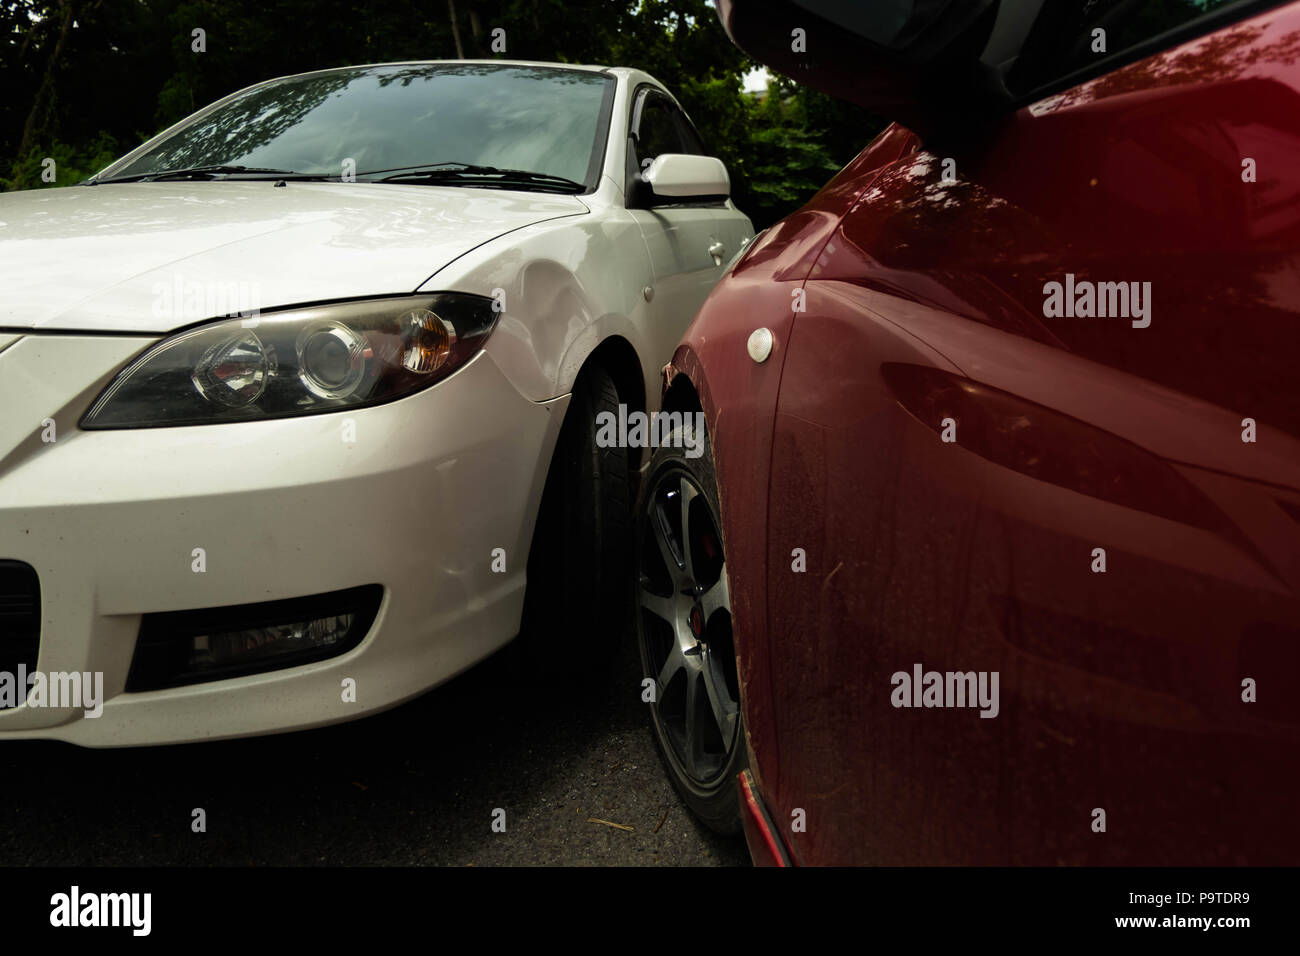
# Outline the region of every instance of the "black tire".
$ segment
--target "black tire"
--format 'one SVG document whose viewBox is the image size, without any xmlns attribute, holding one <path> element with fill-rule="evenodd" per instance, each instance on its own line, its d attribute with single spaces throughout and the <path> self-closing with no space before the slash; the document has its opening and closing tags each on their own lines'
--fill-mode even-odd
<svg viewBox="0 0 1300 956">
<path fill-rule="evenodd" d="M 664 765 L 673 784 L 691 811 L 714 832 L 733 835 L 742 828 L 736 777 L 748 765 L 722 539 L 716 472 L 707 434 L 700 457 L 688 458 L 685 447 L 660 447 L 652 457 L 635 511 L 635 625 L 643 678 L 654 680 L 655 700 L 649 703 L 651 725 Z M 685 430 L 674 431 L 669 445 L 682 446 Z"/>
<path fill-rule="evenodd" d="M 582 646 L 594 659 L 603 656 L 602 649 L 614 650 L 626 632 L 631 541 L 631 481 L 628 449 L 620 447 L 600 448 L 596 442 L 598 413 L 618 413 L 619 395 L 609 374 L 597 366 L 585 369 L 576 383 L 547 476 L 529 558 L 522 641 L 527 666 L 550 674 L 572 666 L 572 648 Z"/>
</svg>

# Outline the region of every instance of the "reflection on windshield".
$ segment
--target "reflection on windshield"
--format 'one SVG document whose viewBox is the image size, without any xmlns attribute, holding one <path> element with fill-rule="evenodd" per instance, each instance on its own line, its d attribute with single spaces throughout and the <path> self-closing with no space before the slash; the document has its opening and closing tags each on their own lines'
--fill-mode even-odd
<svg viewBox="0 0 1300 956">
<path fill-rule="evenodd" d="M 604 99 L 612 79 L 602 73 L 564 69 L 483 64 L 424 64 L 346 69 L 279 80 L 247 92 L 175 133 L 111 176 L 127 176 L 196 166 L 235 165 L 293 170 L 304 174 L 336 176 L 355 170 L 392 169 L 451 161 L 504 168 L 529 170 L 586 183 L 594 180 Z"/>
</svg>

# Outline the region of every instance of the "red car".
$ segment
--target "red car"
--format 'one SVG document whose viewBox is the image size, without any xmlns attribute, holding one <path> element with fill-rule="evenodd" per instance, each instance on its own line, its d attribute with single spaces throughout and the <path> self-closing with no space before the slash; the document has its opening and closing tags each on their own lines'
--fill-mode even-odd
<svg viewBox="0 0 1300 956">
<path fill-rule="evenodd" d="M 637 512 L 638 630 L 645 675 L 655 682 L 651 716 L 670 774 L 692 809 L 719 831 L 744 827 L 756 862 L 784 864 L 1300 864 L 1300 327 L 1300 4 L 1168 0 L 1155 2 L 917 4 L 719 0 L 720 17 L 735 43 L 775 69 L 897 120 L 809 203 L 756 239 L 709 298 L 666 369 L 666 410 L 703 413 L 709 439 L 703 455 L 663 446 L 649 463 Z"/>
</svg>

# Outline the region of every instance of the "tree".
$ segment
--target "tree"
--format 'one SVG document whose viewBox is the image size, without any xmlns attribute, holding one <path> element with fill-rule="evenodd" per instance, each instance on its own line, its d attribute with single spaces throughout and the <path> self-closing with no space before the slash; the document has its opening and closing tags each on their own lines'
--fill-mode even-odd
<svg viewBox="0 0 1300 956">
<path fill-rule="evenodd" d="M 6 188 L 38 188 L 41 157 L 59 160 L 59 185 L 104 166 L 106 151 L 133 145 L 215 99 L 269 77 L 358 63 L 447 58 L 501 58 L 619 65 L 642 68 L 673 90 L 711 148 L 730 167 L 737 203 L 762 227 L 796 208 L 869 140 L 881 124 L 860 110 L 782 81 L 763 99 L 742 92 L 742 76 L 755 65 L 729 43 L 708 0 L 448 0 L 445 7 L 422 0 L 393 0 L 361 7 L 350 0 L 5 0 L 0 5 L 0 85 L 0 170 L 9 170 Z M 195 29 L 204 30 L 206 50 L 193 50 Z"/>
</svg>

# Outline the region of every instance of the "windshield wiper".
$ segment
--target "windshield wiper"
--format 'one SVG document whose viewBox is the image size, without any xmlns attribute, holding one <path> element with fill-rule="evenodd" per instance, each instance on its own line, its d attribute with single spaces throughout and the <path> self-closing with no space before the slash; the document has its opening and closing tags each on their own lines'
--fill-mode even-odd
<svg viewBox="0 0 1300 956">
<path fill-rule="evenodd" d="M 294 171 L 270 168 L 248 167 L 240 165 L 210 165 L 185 168 L 164 170 L 145 173 L 110 177 L 106 179 L 90 179 L 85 181 L 86 185 L 115 182 L 162 181 L 176 179 L 196 178 L 209 175 L 258 174 L 301 177 L 305 175 Z"/>
<path fill-rule="evenodd" d="M 357 181 L 381 183 L 461 183 L 482 188 L 538 188 L 567 193 L 584 192 L 587 188 L 584 184 L 556 175 L 526 170 L 477 165 L 453 161 L 396 168 L 372 170 L 355 174 Z M 266 177 L 296 181 L 340 181 L 343 177 L 339 175 L 300 173 L 296 171 L 222 164 L 165 170 L 83 181 L 82 185 L 96 185 L 102 183 L 151 182 L 217 176 L 237 176 L 242 179 Z M 392 173 L 386 177 L 361 179 L 380 173 Z"/>
<path fill-rule="evenodd" d="M 585 192 L 587 187 L 583 184 L 560 176 L 532 171 L 459 163 L 440 163 L 426 166 L 418 166 L 370 181 L 384 183 L 432 183 L 461 182 L 479 187 L 515 188 L 520 186 L 545 188 L 565 192 Z"/>
<path fill-rule="evenodd" d="M 427 163 L 408 166 L 384 168 L 357 172 L 355 176 L 371 176 L 381 173 L 392 173 L 414 171 L 437 170 L 450 167 L 459 167 L 463 169 L 486 168 L 459 161 L 445 161 L 447 162 Z"/>
</svg>

